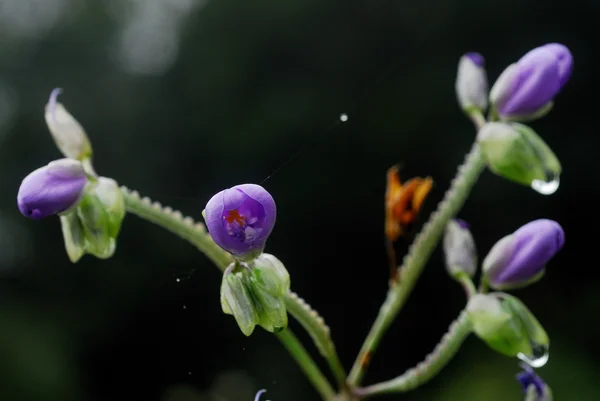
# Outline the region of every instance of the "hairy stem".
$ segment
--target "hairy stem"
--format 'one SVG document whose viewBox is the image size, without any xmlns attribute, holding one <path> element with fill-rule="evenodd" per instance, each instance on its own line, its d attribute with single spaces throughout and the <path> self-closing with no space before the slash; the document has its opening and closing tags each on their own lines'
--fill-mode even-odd
<svg viewBox="0 0 600 401">
<path fill-rule="evenodd" d="M 340 360 L 330 335 L 330 329 L 325 323 L 322 317 L 315 311 L 301 298 L 295 293 L 290 291 L 286 296 L 286 305 L 290 314 L 298 321 L 311 336 L 321 354 L 327 361 L 338 385 L 342 390 L 346 388 L 346 373 Z"/>
<path fill-rule="evenodd" d="M 163 207 L 159 202 L 153 202 L 147 197 L 141 198 L 137 192 L 122 187 L 121 190 L 124 195 L 128 212 L 164 228 L 193 244 L 203 253 L 223 272 L 233 261 L 232 256 L 215 244 L 202 223 L 196 223 L 191 217 L 185 217 L 178 211 L 174 211 L 168 207 Z M 330 336 L 330 332 L 322 317 L 295 293 L 289 292 L 285 298 L 287 310 L 298 321 L 311 336 L 317 347 L 328 363 L 341 389 L 345 388 L 345 378 L 346 374 L 340 361 Z M 289 336 L 279 336 L 280 340 L 284 342 Z M 306 373 L 308 368 L 302 367 Z M 314 373 L 314 368 L 310 371 Z"/>
<path fill-rule="evenodd" d="M 335 395 L 335 391 L 319 369 L 306 350 L 290 329 L 288 328 L 276 335 L 301 368 L 311 383 L 325 401 L 330 401 L 334 399 Z"/>
<path fill-rule="evenodd" d="M 406 392 L 414 389 L 431 380 L 455 356 L 463 342 L 471 332 L 471 324 L 465 311 L 463 311 L 450 327 L 448 332 L 443 336 L 440 342 L 430 354 L 425 358 L 426 359 L 396 378 L 369 386 L 355 389 L 354 393 L 361 398 L 366 398 L 381 394 L 402 392 Z"/>
<path fill-rule="evenodd" d="M 389 290 L 387 296 L 354 364 L 347 382 L 352 386 L 358 385 L 365 373 L 371 358 L 383 336 L 407 300 L 431 254 L 437 245 L 449 219 L 456 215 L 466 200 L 473 186 L 484 169 L 485 165 L 479 146 L 475 143 L 466 158 L 464 163 L 458 168 L 458 172 L 445 196 L 415 239 L 403 261 L 403 265 L 398 268 L 397 278 Z"/>
<path fill-rule="evenodd" d="M 140 217 L 165 229 L 186 240 L 195 246 L 203 253 L 222 271 L 226 269 L 228 265 L 234 261 L 231 255 L 224 251 L 214 243 L 206 231 L 205 226 L 201 223 L 197 223 L 190 217 L 184 217 L 181 212 L 175 211 L 169 207 L 164 207 L 158 202 L 152 201 L 147 197 L 142 197 L 135 191 L 131 191 L 125 187 L 120 187 L 125 199 L 127 211 Z"/>
</svg>

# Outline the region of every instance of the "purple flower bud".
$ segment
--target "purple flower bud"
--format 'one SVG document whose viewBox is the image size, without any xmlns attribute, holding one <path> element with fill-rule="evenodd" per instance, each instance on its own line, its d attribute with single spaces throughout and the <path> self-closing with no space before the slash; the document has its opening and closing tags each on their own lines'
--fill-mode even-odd
<svg viewBox="0 0 600 401">
<path fill-rule="evenodd" d="M 70 159 L 62 159 L 51 162 L 47 165 L 32 172 L 22 181 L 17 197 L 18 207 L 24 216 L 34 219 L 39 219 L 66 211 L 75 205 L 79 200 L 87 182 L 86 174 L 80 162 Z"/>
<path fill-rule="evenodd" d="M 262 187 L 255 184 L 243 184 L 222 191 L 213 196 L 206 205 L 205 218 L 209 232 L 215 243 L 235 256 L 240 257 L 250 254 L 255 255 L 262 252 L 267 238 L 270 234 L 274 226 L 276 218 L 276 207 L 273 197 Z"/>
<path fill-rule="evenodd" d="M 488 84 L 486 72 L 484 66 L 484 59 L 482 55 L 474 52 L 470 52 L 463 55 L 459 61 L 457 75 L 455 85 L 455 89 L 458 101 L 462 109 L 468 112 L 474 109 L 479 110 L 483 110 L 487 108 L 488 98 Z"/>
<path fill-rule="evenodd" d="M 468 228 L 468 224 L 463 220 L 455 219 L 451 219 L 447 224 L 445 229 L 443 241 L 443 246 L 446 265 L 447 270 L 452 277 L 459 278 L 461 274 L 465 274 L 469 277 L 473 277 L 477 268 L 477 255 L 475 243 L 471 233 Z"/>
<path fill-rule="evenodd" d="M 532 385 L 534 386 L 537 394 L 541 396 L 543 395 L 545 384 L 542 380 L 529 365 L 521 364 L 524 371 L 520 372 L 516 377 L 522 386 L 523 392 L 527 392 L 528 388 Z"/>
<path fill-rule="evenodd" d="M 565 238 L 563 229 L 557 222 L 545 219 L 539 219 L 526 224 L 510 235 L 503 238 L 496 243 L 486 257 L 483 263 L 483 271 L 492 287 L 498 289 L 505 289 L 521 287 L 539 279 L 543 273 L 546 263 L 563 247 Z"/>
<path fill-rule="evenodd" d="M 518 62 L 507 67 L 497 80 L 490 93 L 490 98 L 500 116 L 504 118 L 515 118 L 531 116 L 540 113 L 548 107 L 570 77 L 573 66 L 573 58 L 568 48 L 561 44 L 551 43 L 534 49 L 525 54 Z"/>
<path fill-rule="evenodd" d="M 548 385 L 536 374 L 532 367 L 526 364 L 521 364 L 523 371 L 516 375 L 516 378 L 519 382 L 522 388 L 524 394 L 526 394 L 526 401 L 552 401 L 553 397 L 552 392 Z"/>
</svg>

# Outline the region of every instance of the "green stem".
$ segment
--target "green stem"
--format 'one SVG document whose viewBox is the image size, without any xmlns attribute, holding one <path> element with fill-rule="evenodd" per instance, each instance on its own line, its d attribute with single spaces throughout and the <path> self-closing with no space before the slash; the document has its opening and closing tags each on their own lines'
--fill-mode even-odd
<svg viewBox="0 0 600 401">
<path fill-rule="evenodd" d="M 422 385 L 430 380 L 445 367 L 456 354 L 464 341 L 471 332 L 471 324 L 465 311 L 463 311 L 450 327 L 448 332 L 443 336 L 441 341 L 429 355 L 421 362 L 417 365 L 396 378 L 369 386 L 355 389 L 354 393 L 361 398 L 366 398 L 377 395 L 389 393 L 407 392 L 416 388 Z"/>
<path fill-rule="evenodd" d="M 288 328 L 283 331 L 275 334 L 284 346 L 296 361 L 314 387 L 320 394 L 323 400 L 329 401 L 334 399 L 335 395 L 335 391 L 321 372 L 305 349 L 291 330 Z"/>
<path fill-rule="evenodd" d="M 232 256 L 215 244 L 202 223 L 196 223 L 191 217 L 185 217 L 179 212 L 163 206 L 157 202 L 153 202 L 148 198 L 141 198 L 137 192 L 128 190 L 125 186 L 120 189 L 124 196 L 128 212 L 164 228 L 193 244 L 211 260 L 223 272 L 233 261 Z M 301 323 L 313 339 L 317 347 L 328 363 L 341 389 L 345 389 L 345 378 L 346 374 L 340 361 L 330 336 L 330 332 L 322 317 L 295 293 L 289 292 L 285 298 L 287 308 L 290 314 Z"/>
<path fill-rule="evenodd" d="M 324 321 L 324 319 L 301 298 L 295 293 L 291 291 L 286 296 L 286 306 L 289 312 L 304 328 L 311 336 L 322 356 L 326 359 L 340 389 L 346 389 L 346 373 L 340 360 L 330 335 L 330 330 Z"/>
<path fill-rule="evenodd" d="M 228 265 L 234 261 L 231 255 L 224 251 L 214 243 L 206 231 L 205 226 L 201 223 L 196 223 L 192 218 L 183 216 L 180 211 L 175 211 L 168 207 L 164 207 L 158 202 L 153 202 L 147 197 L 141 198 L 139 194 L 135 191 L 131 191 L 125 187 L 121 187 L 121 191 L 124 195 L 127 211 L 138 216 L 163 228 L 186 240 L 195 246 L 203 253 L 222 271 L 226 269 Z"/>
<path fill-rule="evenodd" d="M 466 200 L 473 186 L 486 166 L 478 146 L 475 142 L 463 165 L 458 168 L 458 172 L 444 198 L 416 238 L 398 271 L 397 280 L 390 288 L 386 298 L 352 368 L 348 381 L 351 386 L 357 386 L 363 377 L 369 362 L 384 333 L 389 327 L 405 303 L 416 283 L 425 265 L 440 239 L 447 222 L 456 215 Z"/>
<path fill-rule="evenodd" d="M 471 298 L 473 296 L 477 294 L 477 289 L 471 278 L 465 273 L 461 273 L 463 274 L 459 274 L 457 279 L 462 286 L 465 291 L 467 298 Z"/>
<path fill-rule="evenodd" d="M 481 277 L 480 281 L 479 292 L 483 294 L 485 294 L 488 292 L 489 286 L 488 282 L 485 277 Z"/>
</svg>

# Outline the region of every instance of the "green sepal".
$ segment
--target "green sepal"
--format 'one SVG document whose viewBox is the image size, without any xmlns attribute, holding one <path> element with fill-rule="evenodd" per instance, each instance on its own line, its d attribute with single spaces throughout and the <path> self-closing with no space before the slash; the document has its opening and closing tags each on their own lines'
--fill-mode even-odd
<svg viewBox="0 0 600 401">
<path fill-rule="evenodd" d="M 288 319 L 284 296 L 274 296 L 262 290 L 255 290 L 254 293 L 259 306 L 259 325 L 269 332 L 279 332 L 285 329 L 288 324 Z"/>
<path fill-rule="evenodd" d="M 76 212 L 70 212 L 72 213 L 63 214 L 59 216 L 61 224 L 61 228 L 65 245 L 66 251 L 71 262 L 73 263 L 77 263 L 85 253 L 86 249 L 83 228 Z"/>
<path fill-rule="evenodd" d="M 508 123 L 492 122 L 485 125 L 478 134 L 478 143 L 487 164 L 491 171 L 500 176 L 521 184 L 535 187 L 536 183 L 543 183 L 557 180 L 561 172 L 560 162 L 551 149 L 532 129 L 522 124 L 514 123 Z"/>
<path fill-rule="evenodd" d="M 290 276 L 282 262 L 273 255 L 263 253 L 250 264 L 252 271 L 251 279 L 255 288 L 263 290 L 274 296 L 281 297 L 290 290 Z"/>
<path fill-rule="evenodd" d="M 247 268 L 236 264 L 233 264 L 228 267 L 223 276 L 221 287 L 221 303 L 222 309 L 225 314 L 233 315 L 240 329 L 244 335 L 250 336 L 259 320 L 259 311 L 256 306 L 256 302 L 250 286 L 249 275 L 250 274 Z"/>
<path fill-rule="evenodd" d="M 290 285 L 290 278 L 288 273 L 284 266 L 275 256 L 268 254 L 262 254 L 251 263 L 251 271 L 250 280 L 253 292 L 257 301 L 260 315 L 260 320 L 259 324 L 266 330 L 272 332 L 278 332 L 286 328 L 288 323 L 288 319 L 284 296 L 289 291 Z"/>
<path fill-rule="evenodd" d="M 76 213 L 79 219 L 83 232 L 85 243 L 85 252 L 102 259 L 110 258 L 114 253 L 116 249 L 116 240 L 121 228 L 122 222 L 126 214 L 125 201 L 117 183 L 113 180 L 105 177 L 100 177 L 90 181 L 86 187 L 84 194 L 76 209 Z"/>
<path fill-rule="evenodd" d="M 524 334 L 528 340 L 528 349 L 525 351 L 521 351 L 524 355 L 532 359 L 536 357 L 534 354 L 540 352 L 546 352 L 549 347 L 550 340 L 546 332 L 540 323 L 525 305 L 517 298 L 511 295 L 504 293 L 499 293 L 506 307 L 512 311 L 515 316 L 519 319 L 523 326 Z"/>
<path fill-rule="evenodd" d="M 502 293 L 492 293 L 490 294 L 478 294 L 471 298 L 467 307 L 467 312 L 473 325 L 473 330 L 477 336 L 487 343 L 490 347 L 498 352 L 511 357 L 523 355 L 532 360 L 536 359 L 542 353 L 547 353 L 549 345 L 549 339 L 542 326 L 522 302 L 513 296 Z"/>
<path fill-rule="evenodd" d="M 102 203 L 96 196 L 92 189 L 84 195 L 77 208 L 77 212 L 83 231 L 86 247 L 86 252 L 102 259 L 107 259 L 113 255 L 116 247 L 115 240 L 110 236 L 109 221 L 108 213 Z"/>
</svg>

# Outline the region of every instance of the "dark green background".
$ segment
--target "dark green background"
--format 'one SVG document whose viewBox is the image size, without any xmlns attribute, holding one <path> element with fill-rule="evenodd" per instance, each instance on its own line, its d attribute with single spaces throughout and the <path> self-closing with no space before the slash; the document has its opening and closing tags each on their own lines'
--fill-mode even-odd
<svg viewBox="0 0 600 401">
<path fill-rule="evenodd" d="M 70 264 L 63 247 L 58 217 L 35 222 L 19 215 L 15 200 L 20 181 L 31 171 L 61 156 L 44 126 L 43 109 L 52 87 L 65 88 L 61 101 L 84 126 L 93 143 L 98 172 L 197 218 L 211 195 L 224 188 L 247 182 L 262 183 L 276 198 L 280 215 L 266 251 L 279 256 L 291 273 L 293 288 L 326 317 L 344 364 L 349 368 L 384 298 L 388 275 L 383 238 L 383 197 L 387 167 L 402 161 L 402 177 L 431 175 L 437 184 L 424 206 L 421 223 L 440 199 L 476 133 L 458 108 L 453 90 L 457 61 L 465 51 L 480 51 L 486 58 L 490 81 L 529 49 L 554 40 L 566 44 L 574 54 L 575 72 L 549 115 L 531 125 L 551 145 L 563 164 L 560 190 L 546 197 L 485 172 L 459 216 L 470 222 L 482 258 L 496 240 L 529 221 L 541 217 L 559 220 L 566 232 L 566 247 L 550 264 L 544 280 L 518 293 L 547 329 L 552 341 L 550 361 L 540 372 L 554 390 L 556 401 L 598 400 L 600 348 L 597 242 L 598 158 L 598 1 L 572 0 L 553 7 L 542 1 L 264 0 L 146 0 L 142 1 L 0 0 L 0 383 L 0 400 L 142 400 L 146 401 L 251 400 L 256 390 L 266 388 L 272 401 L 317 400 L 317 395 L 275 339 L 260 329 L 245 339 L 232 318 L 221 313 L 219 299 L 220 274 L 205 257 L 183 241 L 130 215 L 126 218 L 115 256 L 106 262 L 87 256 L 76 265 Z M 465 302 L 461 289 L 446 276 L 440 250 L 436 251 L 412 297 L 375 356 L 366 384 L 396 376 L 429 353 Z M 445 371 L 413 395 L 387 397 L 391 399 L 446 401 L 505 401 L 522 399 L 515 376 L 518 361 L 497 355 L 472 336 Z M 138 34 L 125 57 L 120 51 L 124 35 Z M 177 50 L 168 63 L 169 37 Z M 306 335 L 297 329 L 315 356 L 319 358 Z M 340 112 L 349 114 L 348 123 L 339 123 Z M 178 31 L 169 30 L 179 14 Z M 147 19 L 129 25 L 136 15 Z M 137 64 L 126 63 L 137 54 Z"/>
</svg>

